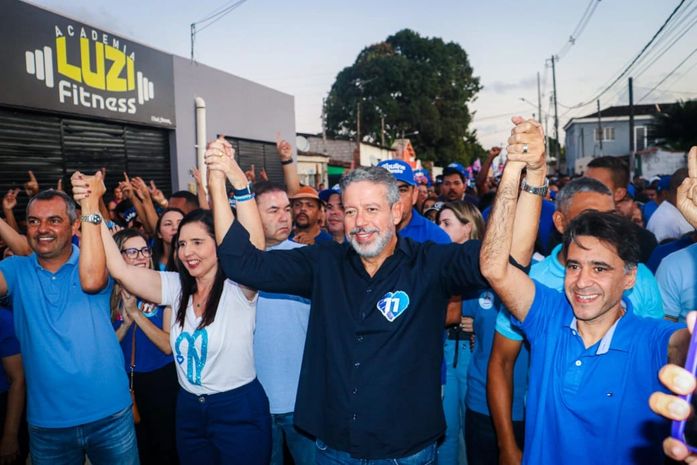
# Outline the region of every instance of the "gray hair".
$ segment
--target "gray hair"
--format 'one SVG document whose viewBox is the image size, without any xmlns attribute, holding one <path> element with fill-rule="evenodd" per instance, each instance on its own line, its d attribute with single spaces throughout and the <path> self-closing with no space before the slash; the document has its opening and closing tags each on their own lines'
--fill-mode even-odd
<svg viewBox="0 0 697 465">
<path fill-rule="evenodd" d="M 63 200 L 66 205 L 67 216 L 72 224 L 77 220 L 77 215 L 76 206 L 72 199 L 64 192 L 52 189 L 48 189 L 38 193 L 29 200 L 26 209 L 26 213 L 28 217 L 30 206 L 36 201 L 44 201 L 53 199 L 57 197 Z"/>
<path fill-rule="evenodd" d="M 351 183 L 363 181 L 367 181 L 376 184 L 381 184 L 385 186 L 387 190 L 387 200 L 390 207 L 400 201 L 399 187 L 396 180 L 392 174 L 384 168 L 375 166 L 369 167 L 359 167 L 349 172 L 342 177 L 340 183 L 340 189 L 342 193 L 346 191 L 346 189 Z"/>
<path fill-rule="evenodd" d="M 576 194 L 588 192 L 611 196 L 613 195 L 609 188 L 599 181 L 588 177 L 582 177 L 573 180 L 565 185 L 556 195 L 556 209 L 563 213 L 567 212 L 573 198 Z"/>
</svg>

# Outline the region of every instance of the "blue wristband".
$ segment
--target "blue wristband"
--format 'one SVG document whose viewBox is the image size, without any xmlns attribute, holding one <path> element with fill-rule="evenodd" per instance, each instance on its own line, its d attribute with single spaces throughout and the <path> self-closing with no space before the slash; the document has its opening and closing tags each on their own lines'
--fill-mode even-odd
<svg viewBox="0 0 697 465">
<path fill-rule="evenodd" d="M 250 183 L 243 189 L 233 189 L 234 196 L 237 198 L 246 196 L 252 194 L 253 192 L 251 183 Z"/>
<path fill-rule="evenodd" d="M 255 198 L 255 194 L 254 193 L 250 193 L 245 195 L 239 196 L 236 194 L 235 193 L 234 198 L 238 203 L 254 199 Z"/>
</svg>

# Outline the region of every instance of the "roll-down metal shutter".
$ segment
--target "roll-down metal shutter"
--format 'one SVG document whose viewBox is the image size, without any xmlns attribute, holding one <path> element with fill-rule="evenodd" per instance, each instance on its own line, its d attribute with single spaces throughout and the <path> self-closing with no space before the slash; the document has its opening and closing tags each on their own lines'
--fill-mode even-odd
<svg viewBox="0 0 697 465">
<path fill-rule="evenodd" d="M 76 170 L 92 173 L 104 166 L 107 170 L 106 185 L 109 193 L 122 178 L 124 170 L 131 176 L 141 176 L 146 182 L 152 179 L 167 196 L 171 193 L 171 182 L 169 136 L 167 131 L 163 130 L 117 123 L 65 117 L 42 113 L 0 108 L 0 197 L 11 187 L 20 187 L 28 179 L 27 170 L 33 170 L 42 190 L 55 186 L 59 178 L 64 178 L 64 187 L 68 187 L 70 175 Z M 22 192 L 15 215 L 20 219 L 24 216 L 19 208 L 24 208 L 28 199 Z"/>
</svg>

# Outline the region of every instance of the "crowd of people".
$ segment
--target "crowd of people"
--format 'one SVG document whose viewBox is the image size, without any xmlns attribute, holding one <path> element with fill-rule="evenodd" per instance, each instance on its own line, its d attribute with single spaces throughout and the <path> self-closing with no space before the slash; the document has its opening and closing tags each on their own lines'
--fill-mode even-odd
<svg viewBox="0 0 697 465">
<path fill-rule="evenodd" d="M 684 369 L 697 302 L 697 146 L 689 153 L 689 167 L 655 179 L 630 178 L 627 164 L 618 157 L 595 157 L 580 177 L 548 174 L 542 130 L 537 122 L 516 116 L 506 150 L 507 160 L 501 174 L 490 169 L 503 150 L 494 147 L 474 175 L 455 162 L 432 180 L 399 158 L 349 170 L 335 187 L 320 190 L 300 184 L 290 143 L 276 141 L 285 184 L 280 186 L 238 165 L 233 148 L 223 137 L 207 144 L 205 175 L 194 169 L 197 192 L 179 191 L 166 197 L 153 182 L 127 175 L 108 191 L 104 171 L 72 173 L 71 185 L 42 190 L 31 171 L 23 189 L 12 189 L 4 195 L 0 234 L 4 248 L 0 268 L 0 463 L 49 464 L 150 464 L 400 464 L 491 465 L 578 463 L 609 464 L 659 464 L 695 458 L 680 438 L 670 438 L 670 420 L 684 420 L 692 411 L 684 396 L 696 389 L 694 375 Z M 25 193 L 28 200 L 24 221 L 14 210 Z"/>
</svg>

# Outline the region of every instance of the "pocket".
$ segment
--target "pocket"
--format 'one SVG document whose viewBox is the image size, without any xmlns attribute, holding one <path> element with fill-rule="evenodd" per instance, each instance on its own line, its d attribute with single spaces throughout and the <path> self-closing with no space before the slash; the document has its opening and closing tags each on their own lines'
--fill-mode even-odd
<svg viewBox="0 0 697 465">
<path fill-rule="evenodd" d="M 395 465 L 432 465 L 436 464 L 437 452 L 436 445 L 435 443 L 410 456 L 405 457 L 394 460 Z"/>
</svg>

